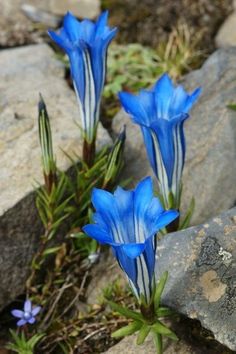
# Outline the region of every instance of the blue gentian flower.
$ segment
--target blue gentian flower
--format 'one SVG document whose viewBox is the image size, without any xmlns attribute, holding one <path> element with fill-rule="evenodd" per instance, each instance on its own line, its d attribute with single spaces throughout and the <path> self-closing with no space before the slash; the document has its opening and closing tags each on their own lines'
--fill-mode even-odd
<svg viewBox="0 0 236 354">
<path fill-rule="evenodd" d="M 190 94 L 186 93 L 182 86 L 175 87 L 167 74 L 164 74 L 150 90 L 141 90 L 137 96 L 122 91 L 119 95 L 120 100 L 125 111 L 131 115 L 134 122 L 140 125 L 143 135 L 149 160 L 153 170 L 158 180 L 160 191 L 164 199 L 165 206 L 169 208 L 169 202 L 170 192 L 173 196 L 175 201 L 174 207 L 179 209 L 182 171 L 185 159 L 185 140 L 183 128 L 184 123 L 189 116 L 189 111 L 200 95 L 201 89 L 198 88 Z"/>
<path fill-rule="evenodd" d="M 147 304 L 151 298 L 154 282 L 154 274 L 156 243 L 155 235 L 161 229 L 171 222 L 178 216 L 178 212 L 174 210 L 165 211 L 162 206 L 158 198 L 155 198 L 153 194 L 153 187 L 151 178 L 147 177 L 138 184 L 135 190 L 127 191 L 118 186 L 113 194 L 101 189 L 94 189 L 92 193 L 92 203 L 97 212 L 93 215 L 95 224 L 90 224 L 83 227 L 84 232 L 102 244 L 106 244 L 111 245 L 114 254 L 120 266 L 127 276 L 134 292 L 139 300 L 143 296 Z"/>
<path fill-rule="evenodd" d="M 48 31 L 50 36 L 67 54 L 70 61 L 71 73 L 75 90 L 77 95 L 83 130 L 86 141 L 90 143 L 95 139 L 96 132 L 99 116 L 100 102 L 105 80 L 106 68 L 106 59 L 108 46 L 117 32 L 116 28 L 110 29 L 107 24 L 108 12 L 106 11 L 101 14 L 96 23 L 86 19 L 80 22 L 72 14 L 68 12 L 64 18 L 63 26 L 58 32 Z"/>
<path fill-rule="evenodd" d="M 28 323 L 31 324 L 35 323 L 36 319 L 35 318 L 36 315 L 40 312 L 41 308 L 40 306 L 32 307 L 32 303 L 30 300 L 26 300 L 24 304 L 24 308 L 23 312 L 22 310 L 15 309 L 11 311 L 12 315 L 15 317 L 21 319 L 17 321 L 17 326 L 22 326 Z"/>
</svg>

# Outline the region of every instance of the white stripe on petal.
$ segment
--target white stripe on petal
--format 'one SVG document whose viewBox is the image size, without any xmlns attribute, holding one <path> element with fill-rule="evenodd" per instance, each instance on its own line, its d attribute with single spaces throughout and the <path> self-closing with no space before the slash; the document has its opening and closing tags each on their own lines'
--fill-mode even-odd
<svg viewBox="0 0 236 354">
<path fill-rule="evenodd" d="M 86 128 L 85 130 L 87 139 L 91 142 L 93 140 L 95 125 L 96 124 L 95 120 L 96 100 L 95 85 L 94 80 L 91 63 L 91 59 L 88 50 L 84 50 L 83 52 L 83 56 L 85 72 L 85 95 L 84 102 L 85 120 L 85 124 Z"/>
<path fill-rule="evenodd" d="M 140 255 L 140 256 L 136 258 L 137 262 L 137 282 L 139 289 L 139 293 L 144 295 L 145 298 L 147 302 L 148 302 L 151 296 L 150 291 L 150 282 L 148 270 L 147 265 L 145 261 L 145 259 L 143 255 Z"/>
<path fill-rule="evenodd" d="M 172 179 L 172 191 L 174 195 L 176 201 L 179 202 L 180 194 L 181 179 L 182 175 L 183 163 L 184 163 L 183 158 L 183 149 L 181 141 L 181 136 L 180 125 L 177 125 L 173 131 L 174 147 L 174 151 L 175 157 L 173 174 Z"/>
<path fill-rule="evenodd" d="M 105 82 L 106 72 L 106 66 L 107 58 L 105 54 L 103 57 L 103 67 L 102 72 L 103 74 L 101 86 L 101 92 L 97 92 L 97 96 L 99 97 L 98 101 L 96 102 L 95 115 L 95 124 L 97 125 L 99 120 L 100 106 L 102 93 Z"/>
<path fill-rule="evenodd" d="M 85 114 L 83 110 L 83 105 L 80 98 L 75 82 L 74 80 L 73 83 L 76 94 L 79 108 L 79 110 L 80 117 L 82 124 L 82 129 L 85 131 L 87 131 L 86 121 L 85 118 Z"/>
<path fill-rule="evenodd" d="M 151 132 L 156 159 L 157 168 L 157 172 L 159 181 L 159 187 L 162 195 L 164 199 L 166 207 L 168 205 L 169 193 L 168 179 L 161 152 L 159 147 L 159 143 L 157 139 L 156 134 L 153 132 Z"/>
</svg>

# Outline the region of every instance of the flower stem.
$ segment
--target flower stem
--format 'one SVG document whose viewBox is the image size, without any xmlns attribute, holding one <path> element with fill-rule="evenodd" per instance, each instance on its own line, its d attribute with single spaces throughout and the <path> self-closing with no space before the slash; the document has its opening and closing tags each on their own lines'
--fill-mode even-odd
<svg viewBox="0 0 236 354">
<path fill-rule="evenodd" d="M 88 165 L 86 166 L 91 167 L 93 164 L 95 156 L 96 146 L 96 139 L 92 139 L 94 140 L 90 143 L 85 140 L 87 139 L 84 139 L 83 146 L 83 161 Z"/>
<path fill-rule="evenodd" d="M 155 307 L 153 301 L 152 303 L 147 306 L 146 307 L 143 303 L 142 305 L 141 303 L 140 310 L 143 316 L 147 321 L 147 322 L 151 324 L 155 322 L 156 319 L 155 314 Z"/>
</svg>

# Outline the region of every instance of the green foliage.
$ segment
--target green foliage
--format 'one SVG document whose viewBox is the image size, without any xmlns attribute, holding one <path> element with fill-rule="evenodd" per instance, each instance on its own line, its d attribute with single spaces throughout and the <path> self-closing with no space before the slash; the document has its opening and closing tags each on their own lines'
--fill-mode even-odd
<svg viewBox="0 0 236 354">
<path fill-rule="evenodd" d="M 120 298 L 125 298 L 130 296 L 132 294 L 131 293 L 128 286 L 126 287 L 125 287 L 121 284 L 121 280 L 119 278 L 107 284 L 107 286 L 102 289 L 102 294 L 100 298 L 100 302 L 101 304 L 106 303 L 110 301 L 115 301 L 119 299 Z"/>
<path fill-rule="evenodd" d="M 19 354 L 34 354 L 35 347 L 44 336 L 44 334 L 37 334 L 33 335 L 30 339 L 27 339 L 25 334 L 23 331 L 18 334 L 18 333 L 12 330 L 10 330 L 11 335 L 13 340 L 13 342 L 7 344 L 6 348 L 10 350 Z"/>
<path fill-rule="evenodd" d="M 162 72 L 168 72 L 170 76 L 176 79 L 180 78 L 183 74 L 198 66 L 201 59 L 203 53 L 197 49 L 198 45 L 200 39 L 199 34 L 195 33 L 186 23 L 179 23 L 171 32 L 168 39 L 166 43 L 161 43 L 157 49 L 159 59 L 160 67 L 162 68 Z"/>
<path fill-rule="evenodd" d="M 142 328 L 142 322 L 141 322 L 136 321 L 129 324 L 128 325 L 121 328 L 112 334 L 113 339 L 114 338 L 117 338 L 126 336 L 131 335 L 138 331 Z"/>
<path fill-rule="evenodd" d="M 58 352 L 71 353 L 77 341 L 77 337 L 82 336 L 80 328 L 85 320 L 81 314 L 79 319 L 77 305 L 80 297 L 84 297 L 84 291 L 89 273 L 94 261 L 99 254 L 99 247 L 96 241 L 86 235 L 82 231 L 82 226 L 92 221 L 93 213 L 91 203 L 91 194 L 93 187 L 112 189 L 123 165 L 123 152 L 126 133 L 122 132 L 111 148 L 106 147 L 96 154 L 92 166 L 89 165 L 76 155 L 75 160 L 65 153 L 72 166 L 68 173 L 61 172 L 57 168 L 53 158 L 50 122 L 45 103 L 41 99 L 39 106 L 39 129 L 45 185 L 36 189 L 36 204 L 44 229 L 39 248 L 33 259 L 31 273 L 27 281 L 27 296 L 31 297 L 35 302 L 43 306 L 44 310 L 38 328 L 45 333 L 45 337 L 40 341 L 40 351 L 45 352 L 54 349 Z M 90 312 L 85 317 L 90 322 Z"/>
<path fill-rule="evenodd" d="M 155 288 L 153 292 L 153 296 L 151 299 L 149 304 L 141 303 L 141 312 L 134 311 L 110 301 L 109 302 L 112 309 L 116 312 L 127 318 L 132 320 L 128 325 L 119 329 L 112 334 L 113 338 L 117 338 L 129 335 L 138 332 L 137 339 L 137 344 L 139 345 L 143 344 L 149 333 L 153 334 L 154 339 L 157 351 L 158 354 L 162 354 L 163 351 L 162 346 L 163 336 L 167 337 L 174 340 L 178 340 L 178 339 L 174 332 L 163 323 L 160 320 L 160 318 L 173 316 L 173 311 L 172 311 L 166 307 L 160 307 L 161 297 L 163 292 L 168 278 L 168 272 L 164 272 Z"/>
<path fill-rule="evenodd" d="M 232 104 L 228 104 L 227 107 L 228 108 L 234 111 L 236 111 L 236 104 L 234 103 L 230 103 Z"/>
<path fill-rule="evenodd" d="M 137 44 L 130 44 L 126 45 L 112 44 L 109 51 L 107 77 L 107 83 L 104 90 L 104 96 L 108 98 L 117 94 L 117 92 L 123 89 L 127 89 L 133 91 L 137 91 L 142 88 L 147 87 L 154 83 L 157 77 L 163 72 L 161 67 L 158 64 L 160 60 L 156 51 L 150 48 Z"/>
<path fill-rule="evenodd" d="M 117 138 L 109 155 L 108 158 L 105 175 L 104 178 L 104 183 L 103 188 L 105 187 L 112 186 L 115 184 L 115 180 L 119 174 L 123 167 L 124 162 L 123 159 L 123 155 L 126 136 L 125 133 L 125 126 Z"/>
<path fill-rule="evenodd" d="M 179 230 L 182 230 L 188 228 L 190 224 L 191 220 L 195 207 L 195 200 L 196 199 L 192 198 L 188 209 L 179 227 Z"/>
<path fill-rule="evenodd" d="M 41 219 L 47 232 L 47 239 L 50 240 L 55 234 L 61 224 L 69 215 L 69 210 L 67 210 L 69 203 L 72 199 L 74 197 L 73 194 L 68 196 L 67 193 L 69 186 L 69 180 L 65 173 L 61 172 L 58 172 L 57 177 L 57 183 L 53 183 L 50 193 L 47 189 L 45 185 L 37 190 L 36 205 Z"/>
<path fill-rule="evenodd" d="M 164 290 L 168 277 L 168 272 L 164 272 L 159 281 L 154 292 L 154 302 L 155 310 L 156 312 L 159 308 L 162 294 Z"/>
</svg>

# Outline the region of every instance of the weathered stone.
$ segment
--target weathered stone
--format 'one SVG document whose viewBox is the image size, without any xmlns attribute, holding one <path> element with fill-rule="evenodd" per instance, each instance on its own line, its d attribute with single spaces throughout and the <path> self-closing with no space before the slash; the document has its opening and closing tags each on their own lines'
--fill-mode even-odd
<svg viewBox="0 0 236 354">
<path fill-rule="evenodd" d="M 64 15 L 68 10 L 73 12 L 76 16 L 81 17 L 94 18 L 99 14 L 100 8 L 99 0 L 41 0 L 40 2 L 37 0 L 16 0 L 12 1 L 0 0 L 1 15 L 0 22 L 0 46 L 11 46 L 20 45 L 28 43 L 35 43 L 40 41 L 39 32 L 35 30 L 35 25 L 28 19 L 27 19 L 22 10 L 22 5 L 25 4 L 32 5 L 41 10 L 49 12 L 56 15 Z"/>
<path fill-rule="evenodd" d="M 236 281 L 235 277 L 236 271 L 236 207 L 229 211 L 213 219 L 205 224 L 190 228 L 183 231 L 165 236 L 159 244 L 157 258 L 157 273 L 160 274 L 167 270 L 169 273 L 169 277 L 162 301 L 167 305 L 190 318 L 200 320 L 202 326 L 210 330 L 218 341 L 236 352 Z"/>
<path fill-rule="evenodd" d="M 236 34 L 234 29 L 236 28 L 236 12 L 233 12 L 225 21 L 220 28 L 216 36 L 215 42 L 216 40 L 216 46 L 220 48 L 221 47 L 232 46 L 236 46 Z"/>
<path fill-rule="evenodd" d="M 62 149 L 72 156 L 81 154 L 82 141 L 79 130 L 75 123 L 79 118 L 78 109 L 75 96 L 64 79 L 64 67 L 55 57 L 53 51 L 46 45 L 35 45 L 21 48 L 2 51 L 0 55 L 0 169 L 0 184 L 1 188 L 0 195 L 0 269 L 0 309 L 5 303 L 10 301 L 23 290 L 28 269 L 27 267 L 37 246 L 40 233 L 40 222 L 34 204 L 34 192 L 35 181 L 43 184 L 40 156 L 40 149 L 38 139 L 37 112 L 38 95 L 40 91 L 46 101 L 51 120 L 54 148 L 57 163 L 59 168 L 65 170 L 70 166 L 70 162 L 62 151 Z M 98 147 L 111 142 L 108 134 L 101 127 L 98 134 Z"/>
<path fill-rule="evenodd" d="M 226 107 L 228 103 L 236 100 L 236 88 L 235 84 L 236 76 L 236 48 L 220 49 L 210 56 L 201 69 L 188 74 L 183 81 L 184 87 L 189 90 L 193 90 L 196 86 L 201 86 L 203 90 L 201 98 L 191 112 L 191 117 L 187 122 L 185 127 L 187 144 L 186 161 L 183 178 L 183 203 L 182 210 L 186 211 L 192 196 L 195 196 L 196 206 L 192 222 L 196 224 L 201 223 L 213 216 L 233 206 L 236 199 L 236 149 L 235 145 L 236 139 L 236 113 Z M 124 176 L 133 178 L 135 183 L 141 178 L 152 173 L 147 160 L 145 148 L 139 127 L 132 122 L 122 110 L 114 120 L 113 125 L 114 130 L 117 134 L 122 125 L 126 124 L 127 128 L 126 155 L 127 164 Z"/>
<path fill-rule="evenodd" d="M 48 3 L 47 8 L 52 12 L 56 14 L 63 15 L 68 11 L 69 11 L 73 12 L 76 16 L 80 17 L 93 18 L 97 16 L 99 14 L 100 10 L 100 1 L 98 0 L 79 0 L 81 1 L 75 0 L 49 0 Z"/>
<path fill-rule="evenodd" d="M 123 353 L 128 354 L 145 354 L 143 353 L 152 354 L 156 354 L 156 349 L 154 345 L 153 339 L 149 336 L 143 345 L 136 345 L 136 336 L 131 336 L 127 337 L 104 353 L 105 354 L 119 354 Z M 169 342 L 165 342 L 164 349 L 164 354 L 200 354 L 198 349 L 194 350 L 191 346 L 182 341 L 180 342 L 173 342 L 167 341 Z"/>
</svg>

